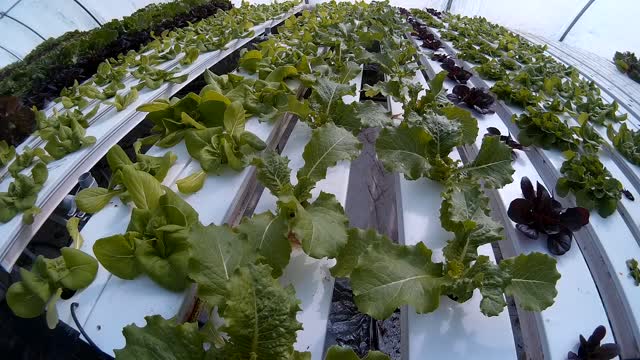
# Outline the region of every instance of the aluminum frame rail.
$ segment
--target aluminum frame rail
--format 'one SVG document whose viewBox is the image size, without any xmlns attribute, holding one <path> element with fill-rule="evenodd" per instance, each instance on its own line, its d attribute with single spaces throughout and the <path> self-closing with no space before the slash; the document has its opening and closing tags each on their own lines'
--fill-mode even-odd
<svg viewBox="0 0 640 360">
<path fill-rule="evenodd" d="M 90 170 L 107 152 L 114 145 L 143 120 L 146 114 L 135 111 L 137 106 L 160 98 L 172 96 L 208 69 L 261 34 L 265 30 L 282 22 L 287 18 L 303 9 L 305 5 L 298 5 L 286 13 L 253 28 L 254 36 L 235 40 L 225 49 L 202 54 L 194 63 L 180 71 L 178 75 L 188 74 L 188 79 L 180 84 L 165 83 L 159 88 L 155 90 L 146 89 L 140 92 L 138 100 L 121 112 L 116 112 L 115 108 L 110 106 L 97 115 L 91 126 L 87 130 L 87 135 L 94 135 L 97 139 L 96 144 L 72 153 L 61 159 L 48 164 L 49 176 L 38 196 L 36 206 L 41 207 L 41 213 L 35 217 L 33 224 L 29 225 L 22 223 L 21 216 L 17 216 L 8 222 L 0 225 L 0 234 L 4 234 L 0 240 L 0 265 L 7 270 L 11 268 L 31 239 L 67 194 L 72 190 L 81 174 Z M 12 179 L 7 177 L 0 185 L 0 191 L 6 191 Z"/>
</svg>

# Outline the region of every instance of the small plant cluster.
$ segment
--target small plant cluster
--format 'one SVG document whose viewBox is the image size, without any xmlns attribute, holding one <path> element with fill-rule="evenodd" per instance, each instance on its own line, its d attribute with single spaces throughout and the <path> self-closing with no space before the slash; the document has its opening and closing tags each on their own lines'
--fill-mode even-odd
<svg viewBox="0 0 640 360">
<path fill-rule="evenodd" d="M 601 342 L 604 338 L 606 334 L 606 328 L 600 324 L 594 331 L 591 336 L 587 339 L 580 335 L 580 344 L 577 354 L 570 351 L 568 354 L 568 360 L 607 360 L 616 358 L 620 352 L 618 345 L 613 343 L 601 344 Z"/>
<path fill-rule="evenodd" d="M 614 55 L 613 60 L 618 70 L 624 73 L 628 76 L 635 81 L 640 83 L 640 62 L 637 58 L 635 54 L 631 52 L 616 52 Z"/>
<path fill-rule="evenodd" d="M 544 186 L 538 182 L 535 191 L 531 181 L 525 176 L 521 180 L 521 187 L 524 198 L 519 198 L 512 201 L 508 207 L 508 217 L 517 224 L 516 228 L 526 236 L 532 239 L 536 239 L 542 234 L 547 235 L 547 246 L 550 252 L 555 255 L 562 255 L 570 250 L 574 232 L 589 223 L 589 211 L 581 207 L 565 208 L 556 200 L 552 197 Z"/>
</svg>

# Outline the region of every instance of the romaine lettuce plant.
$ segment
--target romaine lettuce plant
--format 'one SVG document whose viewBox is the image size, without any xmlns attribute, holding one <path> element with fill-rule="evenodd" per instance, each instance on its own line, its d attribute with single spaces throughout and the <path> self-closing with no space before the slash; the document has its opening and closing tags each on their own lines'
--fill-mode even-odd
<svg viewBox="0 0 640 360">
<path fill-rule="evenodd" d="M 136 155 L 136 163 L 132 162 L 122 148 L 118 145 L 113 146 L 107 154 L 106 158 L 112 174 L 109 184 L 107 188 L 96 187 L 84 189 L 77 194 L 75 198 L 76 203 L 79 209 L 87 213 L 96 213 L 106 206 L 114 196 L 119 196 L 126 203 L 132 199 L 127 187 L 132 183 L 130 179 L 126 179 L 125 170 L 129 167 L 147 173 L 157 180 L 162 181 L 171 167 L 175 162 L 177 158 L 173 152 L 166 152 L 161 158 L 140 153 L 141 142 L 135 142 L 134 147 Z M 131 170 L 127 171 L 131 174 Z"/>
<path fill-rule="evenodd" d="M 517 224 L 516 228 L 529 238 L 537 239 L 541 233 L 547 235 L 547 246 L 550 252 L 556 255 L 562 255 L 570 249 L 574 230 L 578 230 L 589 222 L 589 211 L 581 207 L 565 208 L 549 194 L 545 187 L 538 182 L 536 191 L 528 178 L 524 176 L 521 180 L 521 187 L 524 198 L 515 199 L 510 203 L 508 211 L 509 218 Z"/>
</svg>

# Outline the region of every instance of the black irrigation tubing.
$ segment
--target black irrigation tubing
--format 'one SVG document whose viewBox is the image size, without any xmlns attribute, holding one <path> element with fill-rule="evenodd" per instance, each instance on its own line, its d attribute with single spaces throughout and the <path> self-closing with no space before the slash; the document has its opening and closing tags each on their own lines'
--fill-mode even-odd
<svg viewBox="0 0 640 360">
<path fill-rule="evenodd" d="M 100 350 L 87 334 L 83 328 L 78 320 L 76 315 L 75 310 L 79 305 L 77 302 L 73 302 L 70 306 L 70 310 L 74 323 L 85 339 L 93 348 Z"/>
<path fill-rule="evenodd" d="M 87 9 L 79 0 L 74 0 L 74 2 L 84 10 L 98 25 L 98 26 L 102 26 L 102 23 L 94 16 L 92 12 Z"/>
</svg>

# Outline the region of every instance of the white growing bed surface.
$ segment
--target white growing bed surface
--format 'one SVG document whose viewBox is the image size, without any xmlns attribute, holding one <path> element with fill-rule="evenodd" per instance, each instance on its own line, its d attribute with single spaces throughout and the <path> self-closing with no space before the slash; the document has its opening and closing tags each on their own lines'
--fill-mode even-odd
<svg viewBox="0 0 640 360">
<path fill-rule="evenodd" d="M 626 259 L 640 259 L 640 202 L 627 201 L 623 197 L 613 215 L 603 218 L 593 211 L 588 225 L 576 233 L 572 248 L 562 256 L 554 256 L 561 277 L 556 286 L 558 293 L 552 306 L 540 312 L 529 312 L 517 307 L 506 309 L 497 316 L 487 317 L 479 311 L 481 296 L 478 289 L 467 302 L 459 303 L 442 295 L 438 309 L 428 314 L 418 314 L 412 306 L 401 307 L 401 358 L 410 360 L 429 359 L 517 359 L 522 343 L 530 359 L 566 359 L 568 351 L 577 351 L 579 333 L 588 336 L 600 324 L 608 329 L 604 342 L 618 342 L 626 356 L 640 357 L 640 291 L 628 274 Z M 183 84 L 164 85 L 154 91 L 144 90 L 134 105 L 119 113 L 112 108 L 102 108 L 86 133 L 97 137 L 97 144 L 71 154 L 49 165 L 49 177 L 38 197 L 37 205 L 43 209 L 32 226 L 22 224 L 20 215 L 0 227 L 0 254 L 3 267 L 11 268 L 23 249 L 58 204 L 73 187 L 79 175 L 87 171 L 144 118 L 145 114 L 135 111 L 136 106 L 163 97 L 170 97 L 204 71 L 253 39 L 236 39 L 224 50 L 201 55 L 196 62 L 178 74 L 190 74 Z M 122 328 L 132 323 L 145 326 L 145 316 L 158 314 L 165 318 L 175 317 L 193 304 L 193 289 L 177 292 L 165 290 L 144 275 L 132 280 L 123 280 L 113 275 L 100 265 L 95 281 L 71 298 L 57 303 L 60 320 L 76 328 L 70 310 L 71 302 L 80 304 L 75 312 L 81 326 L 100 349 L 109 354 L 125 345 Z M 314 360 L 324 356 L 334 279 L 330 271 L 335 259 L 314 259 L 296 247 L 280 281 L 282 285 L 293 285 L 302 310 L 296 316 L 304 329 L 297 332 L 296 351 L 310 352 Z M 491 244 L 480 245 L 477 254 L 488 256 L 492 262 L 508 257 L 535 252 L 548 253 L 545 241 L 534 241 L 521 234 L 505 213 L 511 201 L 522 196 L 519 181 L 523 176 L 554 190 L 564 158 L 560 151 L 530 148 L 512 161 L 514 181 L 500 189 L 489 191 L 494 216 L 505 228 L 505 238 L 499 245 L 502 254 L 496 254 Z M 433 261 L 444 261 L 443 249 L 452 235 L 441 227 L 440 212 L 443 184 L 424 178 L 413 181 L 395 173 L 398 179 L 395 190 L 399 244 L 414 245 L 423 242 L 433 253 Z M 208 175 L 201 190 L 191 195 L 180 194 L 198 213 L 201 224 L 223 224 L 230 221 L 231 213 L 246 196 L 247 189 L 255 179 L 255 167 L 248 167 L 239 172 L 228 169 L 219 175 Z M 604 102 L 619 101 L 629 114 L 628 126 L 636 131 L 640 126 L 638 107 L 640 86 L 621 80 L 596 58 L 586 59 L 587 54 L 576 54 L 554 42 L 548 53 L 564 63 L 577 67 L 583 76 L 595 81 L 602 89 Z M 126 231 L 132 208 L 115 197 L 105 208 L 93 216 L 81 231 L 84 241 L 81 250 L 93 256 L 93 246 L 97 239 Z M 478 121 L 479 132 L 474 144 L 454 149 L 451 158 L 467 163 L 473 160 L 489 127 L 496 127 L 504 134 L 516 134 L 518 129 L 511 121 L 511 114 L 522 114 L 522 109 L 501 103 L 502 112 L 484 115 L 471 112 Z M 612 148 L 599 153 L 600 159 L 613 176 L 640 199 L 640 168 L 630 163 Z M 177 159 L 162 183 L 178 193 L 176 181 L 200 169 L 200 163 L 189 156 L 185 145 L 182 141 L 171 148 L 152 147 L 146 154 L 160 156 L 171 150 Z M 281 154 L 288 157 L 292 184 L 296 183 L 296 171 L 304 166 L 303 150 L 311 138 L 312 129 L 304 122 L 296 121 Z M 328 169 L 326 178 L 318 182 L 312 193 L 314 200 L 322 190 L 332 193 L 344 208 L 346 204 L 351 164 L 343 160 Z M 273 123 L 259 121 L 255 116 L 247 120 L 246 128 L 272 147 L 279 143 L 284 129 L 292 120 L 288 113 Z M 420 48 L 420 39 L 406 35 L 419 50 L 416 62 L 425 68 L 416 72 L 413 82 L 428 90 L 428 79 L 441 71 L 440 63 L 431 60 L 431 51 Z M 276 211 L 277 198 L 265 188 L 253 212 Z M 357 102 L 363 85 L 362 66 L 360 73 L 349 82 L 356 87 L 356 95 L 341 96 L 345 104 Z M 256 36 L 303 8 L 298 6 L 286 14 L 254 28 Z M 402 121 L 403 107 L 389 96 L 388 104 L 396 125 Z M 474 74 L 471 83 L 478 87 L 490 87 L 493 83 Z M 446 53 L 456 55 L 453 44 L 443 40 Z M 457 83 L 447 78 L 443 87 L 450 92 Z M 290 88 L 303 90 L 300 81 L 287 81 Z M 524 34 L 536 43 L 551 43 L 539 37 Z M 567 198 L 562 204 L 575 206 L 575 199 Z M 456 60 L 468 70 L 475 65 Z M 9 181 L 4 179 L 0 190 L 6 191 Z M 607 141 L 606 130 L 596 129 Z M 566 118 L 568 124 L 577 125 L 574 119 Z M 33 145 L 38 139 L 32 138 L 26 142 Z M 438 29 L 429 29 L 439 37 Z"/>
</svg>

